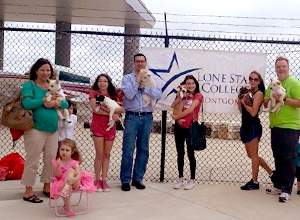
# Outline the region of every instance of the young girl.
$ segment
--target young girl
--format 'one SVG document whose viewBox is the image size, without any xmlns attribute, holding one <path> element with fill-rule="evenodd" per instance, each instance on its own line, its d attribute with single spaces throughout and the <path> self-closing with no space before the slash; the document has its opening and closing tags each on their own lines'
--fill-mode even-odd
<svg viewBox="0 0 300 220">
<path fill-rule="evenodd" d="M 258 156 L 258 151 L 259 141 L 261 137 L 262 133 L 262 127 L 258 115 L 259 110 L 263 102 L 265 89 L 264 82 L 260 74 L 256 71 L 252 71 L 249 76 L 249 81 L 253 98 L 253 106 L 246 105 L 244 99 L 238 99 L 238 106 L 239 110 L 242 114 L 242 124 L 240 132 L 242 141 L 245 145 L 248 157 L 252 159 L 252 179 L 247 183 L 243 186 L 241 186 L 241 190 L 248 190 L 259 189 L 259 184 L 257 180 L 259 168 L 261 165 L 269 174 L 271 178 L 272 174 L 272 170 L 264 160 L 264 159 Z"/>
<path fill-rule="evenodd" d="M 59 145 L 62 140 L 66 138 L 71 139 L 73 139 L 75 125 L 77 122 L 77 117 L 76 115 L 77 111 L 74 103 L 68 100 L 67 101 L 69 106 L 68 109 L 71 122 L 72 123 L 69 123 L 65 121 L 60 120 L 58 124 L 58 141 Z"/>
<path fill-rule="evenodd" d="M 100 74 L 95 81 L 89 96 L 91 107 L 93 111 L 93 116 L 91 126 L 92 135 L 94 142 L 96 152 L 96 156 L 94 164 L 95 174 L 95 185 L 98 189 L 102 189 L 103 192 L 109 192 L 110 188 L 106 180 L 109 166 L 110 158 L 110 154 L 114 140 L 116 132 L 116 125 L 107 131 L 109 119 L 109 109 L 102 105 L 98 111 L 96 111 L 97 104 L 96 101 L 96 95 L 104 95 L 116 101 L 120 104 L 122 104 L 122 93 L 118 94 L 109 76 L 105 74 Z M 115 110 L 115 113 L 113 117 L 115 121 L 118 120 L 118 114 L 123 113 L 125 108 L 121 107 L 121 108 Z M 102 178 L 101 180 L 101 172 L 102 170 Z"/>
<path fill-rule="evenodd" d="M 56 160 L 52 160 L 53 169 L 53 173 L 55 178 L 51 187 L 50 192 L 51 198 L 57 199 L 61 196 L 65 202 L 63 207 L 68 217 L 74 217 L 75 215 L 74 211 L 71 209 L 71 205 L 70 201 L 72 190 L 85 190 L 89 193 L 97 191 L 93 183 L 93 175 L 85 171 L 81 171 L 80 167 L 81 159 L 77 148 L 75 142 L 69 139 L 63 139 L 59 148 Z"/>
<path fill-rule="evenodd" d="M 183 187 L 183 179 L 184 157 L 184 141 L 186 141 L 189 134 L 189 130 L 191 123 L 193 119 L 198 121 L 198 116 L 203 98 L 202 94 L 200 92 L 199 88 L 199 84 L 193 75 L 188 75 L 183 82 L 187 87 L 187 96 L 182 100 L 178 93 L 172 104 L 172 108 L 176 106 L 179 102 L 183 101 L 185 102 L 181 113 L 171 116 L 175 121 L 174 131 L 177 153 L 177 160 L 178 164 L 179 178 L 176 183 L 174 187 L 175 189 L 179 189 Z M 187 142 L 187 151 L 190 164 L 191 179 L 189 180 L 185 186 L 185 189 L 188 190 L 195 188 L 195 177 L 196 161 L 194 151 L 191 146 L 189 146 Z M 185 120 L 178 120 L 183 119 Z"/>
</svg>

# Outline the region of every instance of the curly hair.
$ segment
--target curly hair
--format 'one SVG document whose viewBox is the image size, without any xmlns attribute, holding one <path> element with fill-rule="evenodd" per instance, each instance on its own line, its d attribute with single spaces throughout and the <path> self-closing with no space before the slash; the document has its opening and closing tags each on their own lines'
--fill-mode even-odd
<svg viewBox="0 0 300 220">
<path fill-rule="evenodd" d="M 108 81 L 109 85 L 108 84 L 108 89 L 107 89 L 110 96 L 113 100 L 116 100 L 118 96 L 116 90 L 115 86 L 114 86 L 110 77 L 106 74 L 100 74 L 96 79 L 92 87 L 92 89 L 97 91 L 98 90 L 100 89 L 98 85 L 98 82 L 101 76 L 105 77 Z"/>
</svg>

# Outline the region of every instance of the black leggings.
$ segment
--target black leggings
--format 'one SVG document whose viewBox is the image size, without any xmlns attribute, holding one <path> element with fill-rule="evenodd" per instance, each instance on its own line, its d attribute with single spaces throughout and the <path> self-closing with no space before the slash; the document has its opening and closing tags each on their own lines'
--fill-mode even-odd
<svg viewBox="0 0 300 220">
<path fill-rule="evenodd" d="M 189 128 L 183 128 L 179 125 L 176 123 L 175 122 L 174 130 L 175 140 L 177 152 L 177 159 L 179 175 L 179 178 L 183 177 L 184 161 L 184 153 L 185 155 L 184 147 L 184 143 L 186 140 L 188 136 L 189 132 Z M 195 158 L 194 151 L 191 146 L 188 146 L 187 144 L 187 151 L 188 157 L 190 164 L 191 179 L 195 179 L 196 160 Z"/>
</svg>

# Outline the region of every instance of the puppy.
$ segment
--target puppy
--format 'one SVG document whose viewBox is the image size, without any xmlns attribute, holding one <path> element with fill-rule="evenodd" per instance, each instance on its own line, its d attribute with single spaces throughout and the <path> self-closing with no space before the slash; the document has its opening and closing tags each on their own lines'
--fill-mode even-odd
<svg viewBox="0 0 300 220">
<path fill-rule="evenodd" d="M 251 90 L 247 87 L 246 86 L 242 86 L 240 89 L 238 96 L 239 99 L 244 99 L 245 104 L 249 106 L 253 106 L 253 98 Z"/>
<path fill-rule="evenodd" d="M 51 79 L 47 82 L 49 82 L 49 86 L 48 91 L 45 96 L 45 101 L 47 102 L 51 101 L 52 97 L 53 94 L 58 95 L 57 99 L 55 100 L 62 102 L 60 101 L 66 100 L 65 95 L 61 87 L 60 81 L 57 79 Z M 60 120 L 64 120 L 69 123 L 71 123 L 71 121 L 69 117 L 69 114 L 68 109 L 61 109 L 63 110 L 57 109 L 57 113 Z M 63 111 L 63 115 L 62 113 Z"/>
<path fill-rule="evenodd" d="M 271 89 L 270 98 L 271 99 L 268 104 L 266 111 L 273 112 L 274 114 L 274 112 L 278 113 L 278 112 L 283 104 L 284 106 L 284 101 L 283 101 L 286 95 L 286 91 L 281 85 L 281 81 L 277 79 L 272 79 L 270 89 Z M 276 101 L 276 98 L 275 100 L 274 95 L 275 93 L 280 94 L 280 98 L 279 101 Z"/>
<path fill-rule="evenodd" d="M 173 115 L 177 115 L 182 112 L 182 109 L 184 105 L 185 100 L 181 100 L 178 104 L 174 106 L 173 113 Z M 181 98 L 182 99 L 186 97 L 187 93 L 187 87 L 184 83 L 183 85 L 179 85 L 178 88 L 179 90 L 178 91 L 179 95 Z M 184 119 L 179 119 L 178 122 L 183 122 L 186 120 Z"/>
<path fill-rule="evenodd" d="M 141 79 L 141 84 L 143 84 L 143 85 L 148 87 L 155 88 L 155 83 L 153 78 L 151 74 L 151 73 L 144 69 L 145 70 L 140 70 L 144 72 L 144 74 Z M 146 102 L 144 106 L 145 107 L 149 105 L 150 103 L 153 107 L 155 104 L 155 100 L 151 98 L 148 94 L 143 93 L 142 96 L 143 98 Z"/>
<path fill-rule="evenodd" d="M 113 119 L 113 115 L 116 109 L 120 107 L 122 107 L 114 100 L 110 99 L 110 98 L 103 95 L 96 95 L 96 103 L 99 103 L 99 104 L 97 104 L 96 111 L 97 113 L 100 109 L 100 104 L 106 105 L 105 106 L 110 109 L 109 116 L 109 121 L 108 125 L 109 125 L 106 131 L 108 131 L 114 126 L 115 122 Z M 124 128 L 123 122 L 124 121 L 120 120 L 122 127 Z"/>
</svg>

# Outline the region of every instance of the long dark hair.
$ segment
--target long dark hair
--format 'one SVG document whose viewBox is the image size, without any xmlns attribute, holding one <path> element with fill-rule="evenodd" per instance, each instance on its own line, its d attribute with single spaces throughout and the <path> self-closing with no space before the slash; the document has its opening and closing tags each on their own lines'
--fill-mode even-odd
<svg viewBox="0 0 300 220">
<path fill-rule="evenodd" d="M 45 64 L 49 64 L 49 65 L 51 69 L 51 74 L 50 79 L 53 75 L 53 68 L 49 60 L 48 60 L 44 58 L 41 58 L 39 59 L 35 62 L 31 68 L 29 75 L 29 79 L 34 81 L 35 80 L 37 79 L 37 75 L 36 72 L 39 68 Z"/>
<path fill-rule="evenodd" d="M 98 85 L 99 78 L 102 76 L 106 78 L 107 78 L 109 85 L 108 84 L 108 89 L 107 89 L 109 94 L 112 99 L 116 100 L 117 96 L 118 96 L 116 90 L 115 86 L 112 83 L 112 81 L 110 77 L 106 74 L 100 74 L 96 79 L 92 87 L 93 90 L 98 90 L 100 89 Z"/>
<path fill-rule="evenodd" d="M 251 72 L 249 76 L 252 74 L 256 74 L 258 77 L 260 81 L 260 85 L 259 83 L 258 88 L 264 95 L 265 93 L 265 88 L 264 81 L 261 75 L 261 74 L 254 70 L 254 71 Z"/>
<path fill-rule="evenodd" d="M 67 146 L 71 147 L 72 154 L 71 157 L 72 159 L 78 161 L 80 164 L 82 161 L 81 156 L 80 156 L 78 148 L 77 149 L 76 145 L 75 141 L 74 141 L 70 139 L 66 138 L 62 140 L 59 147 L 57 152 L 57 156 L 56 159 L 60 158 L 61 159 L 60 155 L 59 154 L 60 147 L 63 145 L 67 145 Z"/>
<path fill-rule="evenodd" d="M 182 83 L 182 84 L 186 84 L 186 82 L 188 79 L 192 79 L 195 83 L 196 87 L 195 90 L 193 94 L 198 93 L 200 92 L 198 80 L 197 82 L 196 78 L 192 75 L 187 75 Z"/>
</svg>

